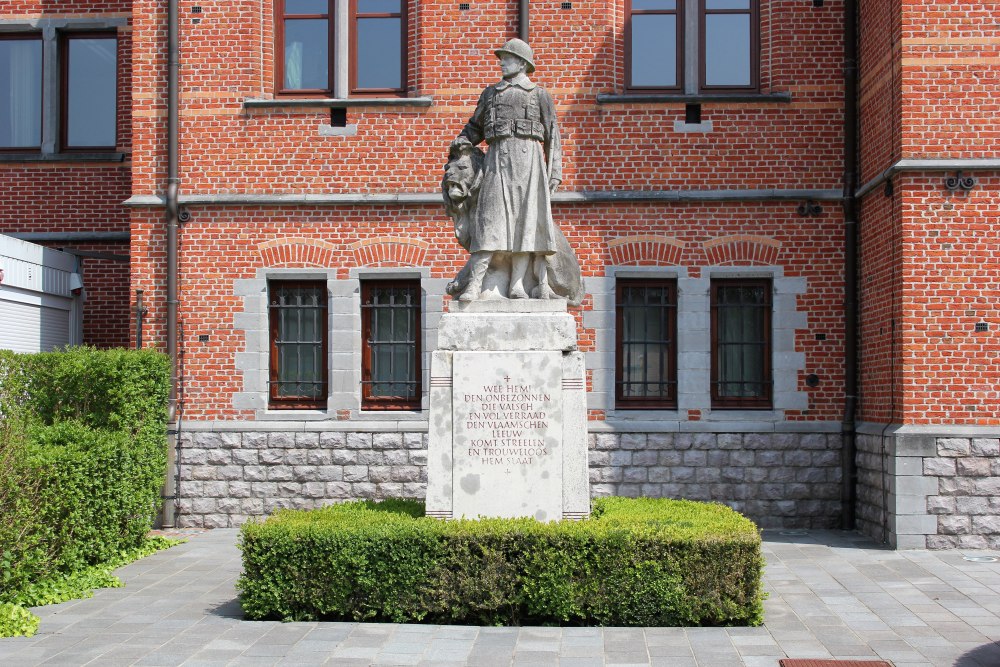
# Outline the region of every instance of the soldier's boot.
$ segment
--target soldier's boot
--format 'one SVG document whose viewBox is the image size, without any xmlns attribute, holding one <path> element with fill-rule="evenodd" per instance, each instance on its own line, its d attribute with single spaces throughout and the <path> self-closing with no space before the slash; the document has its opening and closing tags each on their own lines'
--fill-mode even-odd
<svg viewBox="0 0 1000 667">
<path fill-rule="evenodd" d="M 512 258 L 511 281 L 508 293 L 508 298 L 513 299 L 525 299 L 529 298 L 523 283 L 531 257 L 530 253 L 515 253 Z"/>
<path fill-rule="evenodd" d="M 484 278 L 492 257 L 492 253 L 488 252 L 478 252 L 473 254 L 470 260 L 471 266 L 469 284 L 463 292 L 458 298 L 459 301 L 466 302 L 474 301 L 479 299 Z"/>
<path fill-rule="evenodd" d="M 537 287 L 533 290 L 532 295 L 534 298 L 545 299 L 553 299 L 559 297 L 551 288 L 548 281 L 548 265 L 546 256 L 540 254 L 535 256 L 534 264 L 535 272 L 538 282 Z"/>
</svg>

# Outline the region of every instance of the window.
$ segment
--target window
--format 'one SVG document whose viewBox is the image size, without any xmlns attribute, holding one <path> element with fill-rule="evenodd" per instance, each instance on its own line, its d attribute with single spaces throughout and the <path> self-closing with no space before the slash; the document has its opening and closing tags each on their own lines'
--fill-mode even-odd
<svg viewBox="0 0 1000 667">
<path fill-rule="evenodd" d="M 270 281 L 268 285 L 270 344 L 269 393 L 270 409 L 325 409 L 328 391 L 327 372 L 327 290 L 325 281 Z"/>
<path fill-rule="evenodd" d="M 626 43 L 627 59 L 630 65 L 628 72 L 630 89 L 665 90 L 675 90 L 681 86 L 681 27 L 683 23 L 682 6 L 678 6 L 678 0 L 627 0 L 629 4 L 629 17 L 626 33 Z"/>
<path fill-rule="evenodd" d="M 0 35 L 0 150 L 40 150 L 42 139 L 42 91 L 43 43 L 40 33 Z"/>
<path fill-rule="evenodd" d="M 618 281 L 616 288 L 616 407 L 628 409 L 653 409 L 676 408 L 677 402 L 677 297 L 676 282 L 672 280 L 627 279 Z"/>
<path fill-rule="evenodd" d="M 420 288 L 419 281 L 410 280 L 406 281 L 373 280 L 361 282 L 362 310 L 362 408 L 374 410 L 419 410 L 421 401 Z"/>
<path fill-rule="evenodd" d="M 757 88 L 757 23 L 756 10 L 757 0 L 701 0 L 702 8 L 700 15 L 700 68 L 702 89 L 740 89 Z"/>
<path fill-rule="evenodd" d="M 348 93 L 361 94 L 401 94 L 405 92 L 407 52 L 406 0 L 276 0 L 276 40 L 278 92 L 286 94 L 343 96 Z M 348 24 L 348 43 L 342 44 L 335 39 L 335 25 L 342 19 Z M 338 62 L 348 62 L 346 81 L 338 81 Z"/>
<path fill-rule="evenodd" d="M 759 35 L 758 0 L 626 0 L 626 34 L 627 88 L 632 91 L 696 93 L 757 90 L 758 85 Z M 697 22 L 685 21 L 685 15 L 697 16 Z"/>
<path fill-rule="evenodd" d="M 36 32 L 0 33 L 0 151 L 33 152 L 85 151 L 90 152 L 115 151 L 117 140 L 118 82 L 118 45 L 116 32 L 51 32 L 52 37 Z M 60 82 L 55 95 L 43 95 L 43 82 L 48 75 Z M 57 54 L 57 58 L 45 58 L 48 53 Z M 50 68 L 57 66 L 58 71 L 46 72 Z"/>
<path fill-rule="evenodd" d="M 116 143 L 117 111 L 117 37 L 112 33 L 65 33 L 61 45 L 61 101 L 60 144 L 63 150 L 114 150 Z"/>
<path fill-rule="evenodd" d="M 771 300 L 771 284 L 769 280 L 720 279 L 711 281 L 711 359 L 712 407 L 724 409 L 769 409 L 772 403 L 771 330 L 772 307 Z"/>
</svg>

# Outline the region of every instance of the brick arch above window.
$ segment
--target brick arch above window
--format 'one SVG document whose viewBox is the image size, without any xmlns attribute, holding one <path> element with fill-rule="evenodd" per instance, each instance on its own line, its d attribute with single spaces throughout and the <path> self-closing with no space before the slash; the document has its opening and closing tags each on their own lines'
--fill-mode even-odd
<svg viewBox="0 0 1000 667">
<path fill-rule="evenodd" d="M 709 264 L 718 266 L 735 265 L 758 265 L 767 266 L 776 265 L 782 246 L 781 242 L 769 237 L 754 235 L 744 235 L 740 234 L 721 237 L 704 242 L 703 245 Z"/>
<path fill-rule="evenodd" d="M 334 265 L 334 255 L 337 249 L 333 244 L 317 239 L 289 237 L 269 241 L 259 244 L 258 248 L 264 267 L 273 268 L 319 267 L 328 268 Z"/>
<path fill-rule="evenodd" d="M 609 240 L 607 244 L 613 264 L 623 266 L 631 265 L 636 266 L 647 265 L 651 266 L 680 265 L 684 252 L 686 243 L 675 238 L 658 235 L 635 235 L 619 237 Z"/>
<path fill-rule="evenodd" d="M 423 240 L 400 237 L 376 237 L 353 243 L 350 248 L 354 255 L 355 263 L 359 266 L 420 266 L 424 264 L 426 252 L 430 244 Z"/>
</svg>

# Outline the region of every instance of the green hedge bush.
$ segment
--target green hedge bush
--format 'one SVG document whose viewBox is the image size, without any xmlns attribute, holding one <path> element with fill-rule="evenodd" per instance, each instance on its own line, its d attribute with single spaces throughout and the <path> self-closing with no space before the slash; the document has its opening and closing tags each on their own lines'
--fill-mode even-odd
<svg viewBox="0 0 1000 667">
<path fill-rule="evenodd" d="M 124 553 L 141 547 L 156 515 L 166 462 L 166 409 L 169 386 L 169 361 L 164 355 L 150 351 L 112 350 L 100 351 L 89 348 L 73 348 L 60 352 L 28 355 L 0 350 L 0 602 L 11 602 L 30 584 L 111 560 Z"/>
<path fill-rule="evenodd" d="M 263 522 L 245 524 L 240 536 L 244 570 L 237 585 L 245 615 L 250 619 L 327 620 L 496 624 L 582 624 L 639 626 L 753 624 L 762 622 L 761 543 L 755 524 L 725 506 L 677 500 L 606 498 L 595 500 L 591 520 L 542 524 L 531 519 L 495 519 L 444 521 L 424 517 L 423 505 L 413 501 L 353 502 L 310 511 L 281 511 Z"/>
</svg>

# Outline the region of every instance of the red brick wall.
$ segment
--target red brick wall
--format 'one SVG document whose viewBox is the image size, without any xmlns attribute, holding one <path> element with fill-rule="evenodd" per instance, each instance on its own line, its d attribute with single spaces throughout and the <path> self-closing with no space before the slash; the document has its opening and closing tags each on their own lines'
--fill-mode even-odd
<svg viewBox="0 0 1000 667">
<path fill-rule="evenodd" d="M 1000 320 L 996 316 L 996 305 L 1000 300 L 1000 267 L 996 260 L 996 235 L 1000 213 L 1000 176 L 980 173 L 978 187 L 967 193 L 953 194 L 944 189 L 942 174 L 913 175 L 900 179 L 903 223 L 902 326 L 905 387 L 904 401 L 906 422 L 918 424 L 942 423 L 1000 425 Z M 988 332 L 974 332 L 977 321 L 989 324 Z"/>
<path fill-rule="evenodd" d="M 896 174 L 891 198 L 879 187 L 866 197 L 862 211 L 862 420 L 922 424 L 996 425 L 998 417 L 996 402 L 996 328 L 997 276 L 991 239 L 997 235 L 997 175 L 989 172 L 975 173 L 980 182 L 972 192 L 950 193 L 943 184 L 952 171 Z M 944 3 L 927 0 L 898 4 L 862 0 L 862 89 L 861 94 L 862 184 L 901 159 L 963 159 L 996 157 L 996 141 L 1000 138 L 998 56 L 1000 40 L 993 3 Z M 988 323 L 990 331 L 975 333 L 976 322 Z"/>
<path fill-rule="evenodd" d="M 329 122 L 329 110 L 243 110 L 243 98 L 273 95 L 273 20 L 268 1 L 263 6 L 208 0 L 196 26 L 185 4 L 182 8 L 181 190 L 188 194 L 274 193 L 433 192 L 438 189 L 447 147 L 469 117 L 482 87 L 500 78 L 493 50 L 516 33 L 516 2 L 473 3 L 469 12 L 458 12 L 457 3 L 420 2 L 411 18 L 410 84 L 414 93 L 434 97 L 430 109 L 348 108 L 348 122 L 359 127 L 354 137 L 320 137 L 316 126 Z M 701 114 L 714 125 L 710 134 L 674 133 L 673 123 L 684 118 L 684 104 L 596 104 L 596 94 L 622 92 L 624 78 L 623 15 L 620 3 L 609 0 L 577 0 L 567 12 L 557 3 L 532 5 L 531 28 L 538 70 L 532 78 L 553 93 L 560 114 L 564 152 L 564 190 L 627 189 L 840 189 L 842 165 L 842 1 L 828 0 L 821 10 L 796 0 L 762 2 L 761 92 L 791 92 L 792 102 L 705 104 Z M 243 333 L 232 328 L 232 316 L 243 304 L 231 294 L 234 279 L 251 277 L 264 264 L 258 246 L 286 236 L 307 236 L 335 245 L 328 261 L 345 277 L 358 262 L 349 244 L 386 235 L 402 235 L 430 244 L 425 256 L 433 277 L 452 277 L 466 258 L 440 205 L 312 207 L 192 206 L 193 219 L 181 229 L 180 320 L 184 347 L 186 416 L 193 419 L 252 418 L 252 412 L 232 409 L 232 394 L 242 389 L 233 356 L 245 347 Z M 788 420 L 838 420 L 842 410 L 843 335 L 842 222 L 839 206 L 827 204 L 819 218 L 802 218 L 795 212 L 799 202 L 735 203 L 704 205 L 637 203 L 555 206 L 555 216 L 575 248 L 586 276 L 602 276 L 613 255 L 608 242 L 639 233 L 675 237 L 684 249 L 668 260 L 697 270 L 724 255 L 709 253 L 705 244 L 729 236 L 759 236 L 774 243 L 785 277 L 807 277 L 807 290 L 796 307 L 809 313 L 809 327 L 797 333 L 796 350 L 806 354 L 806 368 L 797 383 L 811 397 L 808 411 L 785 413 Z M 134 194 L 162 193 L 165 185 L 163 20 L 160 2 L 141 0 L 135 3 Z M 146 330 L 148 344 L 162 344 L 164 333 L 164 258 L 161 208 L 133 211 L 133 288 L 144 288 L 151 308 Z M 583 347 L 593 349 L 593 332 L 580 329 Z M 804 386 L 809 372 L 821 376 L 818 388 Z M 742 255 L 729 264 L 754 264 Z M 210 344 L 197 342 L 201 333 L 210 334 Z"/>
</svg>

